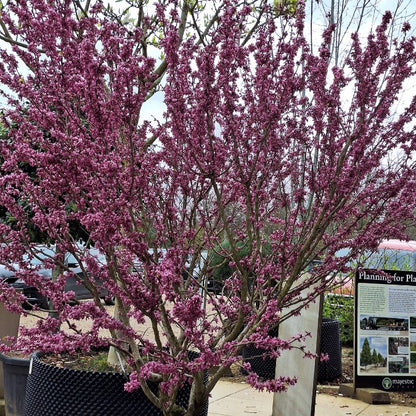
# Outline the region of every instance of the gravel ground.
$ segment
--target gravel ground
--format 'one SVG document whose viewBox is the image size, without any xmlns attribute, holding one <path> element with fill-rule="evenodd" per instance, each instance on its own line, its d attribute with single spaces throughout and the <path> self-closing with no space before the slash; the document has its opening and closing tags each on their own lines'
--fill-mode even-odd
<svg viewBox="0 0 416 416">
<path fill-rule="evenodd" d="M 37 321 L 39 318 L 37 317 L 44 318 L 47 316 L 47 312 L 37 311 L 33 313 L 37 315 L 35 316 L 30 315 L 24 316 L 22 316 L 20 320 L 20 325 L 26 327 L 31 327 L 35 326 Z M 92 320 L 79 320 L 81 321 L 77 321 L 77 325 L 80 329 L 85 330 L 89 329 L 91 325 Z M 111 316 L 114 314 L 114 306 L 105 306 L 108 312 Z M 27 312 L 30 313 L 32 312 Z"/>
</svg>

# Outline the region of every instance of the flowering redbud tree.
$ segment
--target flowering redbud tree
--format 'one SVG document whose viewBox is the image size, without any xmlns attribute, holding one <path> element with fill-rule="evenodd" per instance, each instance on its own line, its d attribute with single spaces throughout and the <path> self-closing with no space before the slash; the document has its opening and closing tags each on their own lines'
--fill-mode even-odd
<svg viewBox="0 0 416 416">
<path fill-rule="evenodd" d="M 303 34 L 303 5 L 285 10 L 285 3 L 217 1 L 129 1 L 121 14 L 99 2 L 24 0 L 5 2 L 1 11 L 1 48 L 0 73 L 3 95 L 1 155 L 0 204 L 7 217 L 0 225 L 0 262 L 49 299 L 54 313 L 45 317 L 34 308 L 31 313 L 40 317 L 35 328 L 23 328 L 11 348 L 51 352 L 87 350 L 92 346 L 111 346 L 132 366 L 127 391 L 139 388 L 166 414 L 198 415 L 216 383 L 230 366 L 241 361 L 242 348 L 252 343 L 274 358 L 284 349 L 303 348 L 305 334 L 293 334 L 292 340 L 270 336 L 270 329 L 301 310 L 334 284 L 352 256 L 376 247 L 381 238 L 406 238 L 405 225 L 412 221 L 415 204 L 414 118 L 416 103 L 406 84 L 415 73 L 415 39 L 407 37 L 408 25 L 403 28 L 402 38 L 391 43 L 388 37 L 389 13 L 364 43 L 354 34 L 349 58 L 344 68 L 330 68 L 328 47 L 333 27 L 324 32 L 318 54 L 313 56 Z M 68 252 L 75 258 L 80 271 L 75 277 L 90 291 L 92 300 L 70 305 L 74 293 L 64 291 L 65 279 L 74 273 L 63 260 Z M 293 378 L 260 381 L 245 363 L 248 383 L 259 389 L 283 391 L 297 380 Z M 221 283 L 221 293 L 210 291 L 210 278 L 220 264 L 209 261 L 215 253 L 233 270 Z M 29 313 L 21 308 L 24 296 L 2 283 L 0 300 L 11 310 Z M 186 380 L 193 384 L 188 408 L 178 409 L 174 402 L 178 389 Z M 34 228 L 55 248 L 55 255 L 41 255 L 42 246 L 32 239 Z M 43 268 L 57 270 L 56 279 L 47 279 L 32 264 L 37 257 Z M 112 315 L 101 300 L 101 283 L 116 305 Z M 148 381 L 161 383 L 157 394 L 149 389 Z M 74 224 L 83 231 L 83 243 L 73 233 Z M 347 257 L 336 256 L 341 248 L 349 248 Z M 198 358 L 189 360 L 188 350 L 198 352 Z M 405 88 L 408 100 L 397 105 Z M 158 117 L 144 117 L 153 108 Z M 91 327 L 79 326 L 86 319 Z"/>
</svg>

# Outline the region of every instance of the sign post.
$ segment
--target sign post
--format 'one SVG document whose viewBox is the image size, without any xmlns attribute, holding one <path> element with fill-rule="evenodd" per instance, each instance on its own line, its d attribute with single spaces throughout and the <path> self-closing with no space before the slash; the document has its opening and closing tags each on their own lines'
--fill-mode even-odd
<svg viewBox="0 0 416 416">
<path fill-rule="evenodd" d="M 356 273 L 355 288 L 356 329 L 355 334 L 355 361 L 354 382 L 355 388 L 364 388 L 369 387 L 387 391 L 405 391 L 416 390 L 416 272 L 409 271 L 359 269 Z"/>
</svg>

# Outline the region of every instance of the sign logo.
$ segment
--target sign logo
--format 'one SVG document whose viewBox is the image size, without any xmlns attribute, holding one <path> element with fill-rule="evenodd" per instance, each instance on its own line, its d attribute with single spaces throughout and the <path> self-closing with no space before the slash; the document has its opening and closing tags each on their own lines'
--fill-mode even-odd
<svg viewBox="0 0 416 416">
<path fill-rule="evenodd" d="M 391 388 L 392 386 L 392 381 L 389 377 L 385 377 L 382 381 L 382 384 L 383 388 L 387 390 Z"/>
</svg>

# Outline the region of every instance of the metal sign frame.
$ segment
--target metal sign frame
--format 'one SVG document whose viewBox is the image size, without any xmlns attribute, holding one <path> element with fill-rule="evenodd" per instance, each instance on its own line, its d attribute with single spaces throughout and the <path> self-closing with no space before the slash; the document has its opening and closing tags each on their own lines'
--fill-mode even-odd
<svg viewBox="0 0 416 416">
<path fill-rule="evenodd" d="M 360 269 L 356 271 L 355 282 L 355 301 L 354 384 L 355 388 L 374 388 L 387 391 L 416 391 L 416 272 L 409 271 Z"/>
</svg>

